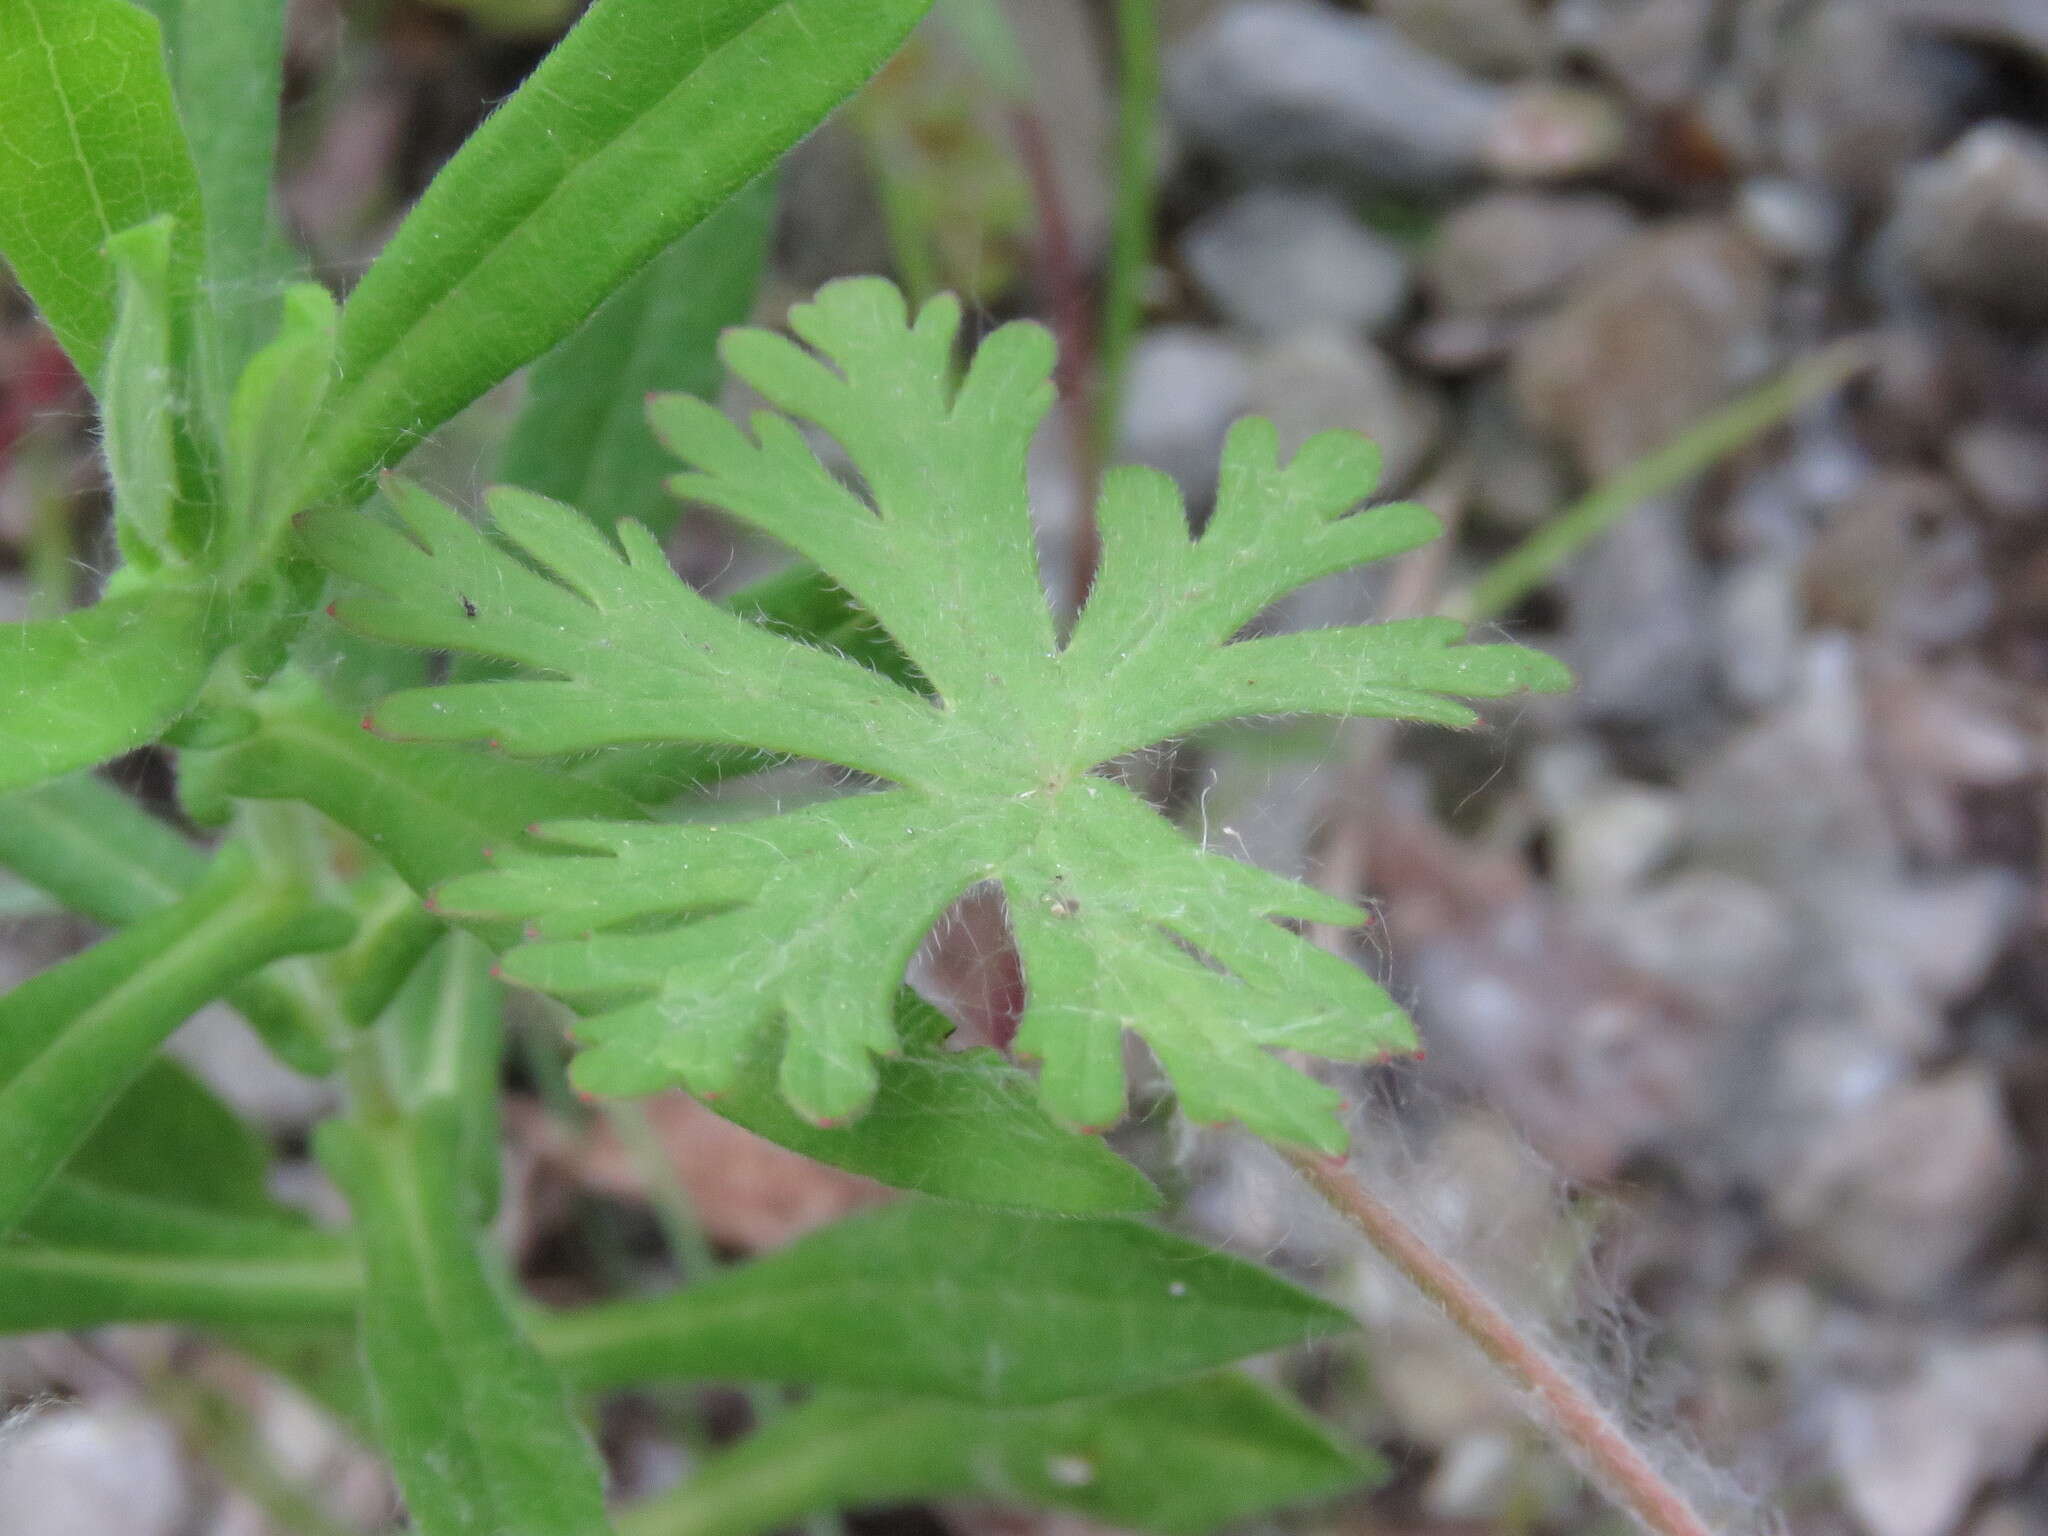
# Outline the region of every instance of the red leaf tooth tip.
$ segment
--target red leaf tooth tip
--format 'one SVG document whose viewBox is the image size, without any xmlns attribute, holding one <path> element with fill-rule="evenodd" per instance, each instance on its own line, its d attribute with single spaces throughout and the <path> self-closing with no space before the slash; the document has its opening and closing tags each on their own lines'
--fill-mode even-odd
<svg viewBox="0 0 2048 1536">
<path fill-rule="evenodd" d="M 1417 1062 L 1424 1062 L 1427 1058 L 1427 1053 L 1424 1048 L 1418 1047 L 1413 1053 L 1413 1059 Z"/>
<path fill-rule="evenodd" d="M 489 750 L 502 750 L 502 744 L 499 738 L 492 737 L 487 740 L 486 745 Z"/>
<path fill-rule="evenodd" d="M 537 837 L 542 836 L 542 824 L 537 821 L 526 823 L 524 830 L 528 836 Z"/>
<path fill-rule="evenodd" d="M 338 617 L 336 610 L 337 606 L 336 602 L 331 602 L 325 605 L 324 612 L 329 619 L 337 619 Z"/>
<path fill-rule="evenodd" d="M 813 1123 L 820 1129 L 832 1130 L 844 1127 L 848 1122 L 845 1116 L 828 1116 L 819 1118 Z"/>
<path fill-rule="evenodd" d="M 1090 1136 L 1101 1136 L 1106 1134 L 1109 1128 L 1106 1124 L 1084 1124 L 1074 1127 L 1077 1133 Z"/>
<path fill-rule="evenodd" d="M 498 962 L 493 962 L 489 969 L 489 974 L 492 979 L 501 981 L 505 979 L 502 963 Z"/>
<path fill-rule="evenodd" d="M 1392 1054 L 1391 1050 L 1381 1049 L 1375 1056 L 1372 1063 L 1373 1066 L 1385 1066 L 1392 1060 Z"/>
<path fill-rule="evenodd" d="M 529 942 L 538 941 L 542 936 L 541 927 L 536 923 L 528 923 L 522 926 L 521 934 L 524 941 Z"/>
<path fill-rule="evenodd" d="M 362 715 L 359 728 L 367 732 L 375 733 L 377 729 L 373 712 Z"/>
<path fill-rule="evenodd" d="M 422 900 L 421 905 L 423 910 L 429 913 L 438 914 L 441 910 L 437 895 L 429 892 Z"/>
<path fill-rule="evenodd" d="M 494 846 L 486 845 L 480 849 L 480 856 L 486 861 L 491 861 L 495 859 L 496 853 Z"/>
</svg>

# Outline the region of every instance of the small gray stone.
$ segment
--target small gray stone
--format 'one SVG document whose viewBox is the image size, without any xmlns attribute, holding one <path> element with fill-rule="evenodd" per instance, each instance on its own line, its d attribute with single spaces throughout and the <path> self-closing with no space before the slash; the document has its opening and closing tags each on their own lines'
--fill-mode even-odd
<svg viewBox="0 0 2048 1536">
<path fill-rule="evenodd" d="M 1758 245 L 1729 220 L 1683 220 L 1631 238 L 1599 263 L 1566 304 L 1533 328 L 1517 349 L 1512 370 L 1518 396 L 1531 422 L 1571 446 L 1589 479 L 1610 474 L 1675 436 L 1724 399 L 1730 388 L 1754 374 L 1765 359 L 1771 287 L 1768 266 Z"/>
<path fill-rule="evenodd" d="M 1222 447 L 1230 425 L 1249 408 L 1251 369 L 1242 351 L 1223 335 L 1189 326 L 1163 326 L 1142 334 L 1131 354 L 1120 446 L 1126 459 L 1158 468 L 1174 478 L 1192 501 L 1205 502 L 1215 491 Z"/>
<path fill-rule="evenodd" d="M 1553 829 L 1553 864 L 1556 881 L 1565 894 L 1579 900 L 1621 897 L 1632 891 L 1671 857 L 1683 835 L 1684 817 L 1682 798 L 1672 792 L 1640 783 L 1617 782 L 1598 789 L 1565 812 Z"/>
<path fill-rule="evenodd" d="M 1251 0 L 1227 8 L 1178 47 L 1168 62 L 1168 103 L 1191 138 L 1247 171 L 1263 175 L 1321 174 L 1366 183 L 1426 190 L 1457 182 L 1479 172 L 1503 94 L 1418 48 L 1385 22 L 1340 12 L 1305 0 Z"/>
<path fill-rule="evenodd" d="M 1536 72 L 1543 66 L 1549 49 L 1544 27 L 1531 0 L 1380 0 L 1375 10 L 1421 49 L 1487 78 L 1511 79 Z"/>
<path fill-rule="evenodd" d="M 1831 1452 L 1850 1507 L 1872 1536 L 1942 1536 L 1956 1527 L 1984 1485 L 2017 1474 L 2048 1435 L 2048 1331 L 2015 1329 L 1981 1336 L 1937 1338 L 1906 1379 L 1837 1395 L 1829 1416 Z"/>
<path fill-rule="evenodd" d="M 1915 170 L 1908 178 L 1890 235 L 1906 264 L 1936 295 L 1976 306 L 2001 319 L 2037 324 L 2048 322 L 2048 138 L 2006 122 L 1989 122 L 1974 128 L 1938 159 Z"/>
<path fill-rule="evenodd" d="M 2016 522 L 2036 519 L 2048 513 L 2048 434 L 2016 423 L 1993 420 L 1973 422 L 1954 435 L 1948 445 L 1948 466 L 1977 502 L 1998 517 Z"/>
<path fill-rule="evenodd" d="M 1297 335 L 1259 354 L 1252 367 L 1250 385 L 1251 409 L 1270 418 L 1277 430 L 1283 454 L 1291 454 L 1317 433 L 1340 429 L 1360 432 L 1379 445 L 1383 462 L 1381 492 L 1394 493 L 1409 484 L 1440 436 L 1445 412 L 1431 393 L 1405 379 L 1384 353 L 1366 343 L 1327 333 Z"/>
<path fill-rule="evenodd" d="M 1466 203 L 1444 221 L 1424 260 L 1423 279 L 1436 305 L 1451 313 L 1522 311 L 1551 299 L 1632 232 L 1637 222 L 1623 203 L 1599 194 L 1548 195 L 1526 192 L 1499 192 Z"/>
<path fill-rule="evenodd" d="M 66 1407 L 0 1423 L 0 1536 L 166 1536 L 185 1528 L 189 1491 L 175 1436 L 162 1420 L 130 1410 Z"/>
<path fill-rule="evenodd" d="M 1721 1029 L 1737 1032 L 1762 1021 L 1789 1001 L 1793 967 L 1800 950 L 1791 906 L 1783 897 L 1753 882 L 1715 870 L 1688 869 L 1662 882 L 1586 914 L 1589 927 L 1630 968 L 1676 990 Z"/>
<path fill-rule="evenodd" d="M 1899 1305 L 1927 1302 L 1952 1282 L 1978 1253 L 2019 1192 L 2023 1174 L 2022 1154 L 1995 1079 L 1977 1067 L 1961 1067 L 1938 1079 L 1901 1086 L 1831 1123 L 1814 1126 L 1805 1153 L 1786 1169 L 1769 1194 L 1773 1217 L 1805 1242 L 1816 1259 L 1857 1293 Z"/>
<path fill-rule="evenodd" d="M 1409 291 L 1407 260 L 1398 248 L 1361 225 L 1338 199 L 1323 194 L 1268 188 L 1249 192 L 1205 216 L 1190 229 L 1181 246 L 1186 265 L 1210 301 L 1230 321 L 1270 338 L 1326 328 L 1379 332 L 1399 315 Z"/>
</svg>

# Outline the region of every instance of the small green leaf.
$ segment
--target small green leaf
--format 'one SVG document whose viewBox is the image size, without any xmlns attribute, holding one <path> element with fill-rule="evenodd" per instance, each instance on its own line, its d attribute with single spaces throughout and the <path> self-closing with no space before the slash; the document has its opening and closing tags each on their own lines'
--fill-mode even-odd
<svg viewBox="0 0 2048 1536">
<path fill-rule="evenodd" d="M 318 284 L 295 284 L 285 295 L 283 324 L 277 336 L 251 359 L 235 387 L 228 427 L 227 491 L 230 527 L 249 560 L 268 560 L 277 537 L 297 508 L 292 499 L 305 446 L 317 423 L 334 376 L 338 312 L 332 296 Z"/>
<path fill-rule="evenodd" d="M 710 1103 L 715 1111 L 763 1137 L 816 1159 L 904 1189 L 981 1204 L 1082 1215 L 1142 1212 L 1158 1207 L 1159 1196 L 1142 1174 L 1096 1139 L 1072 1136 L 1045 1116 L 1028 1075 L 989 1049 L 954 1051 L 941 1044 L 951 1024 L 912 993 L 899 997 L 898 1029 L 908 1044 L 904 1055 L 880 1063 L 880 1082 L 873 1105 L 863 1117 L 841 1128 L 820 1128 L 793 1112 L 776 1087 L 776 1042 L 766 1038 L 754 1049 L 731 1088 Z"/>
<path fill-rule="evenodd" d="M 1424 543 L 1438 525 L 1415 505 L 1370 506 L 1379 454 L 1353 433 L 1320 435 L 1283 467 L 1269 423 L 1241 422 L 1228 441 L 1216 513 L 1195 538 L 1172 482 L 1150 470 L 1117 471 L 1103 492 L 1103 565 L 1071 638 L 1060 644 L 1038 575 L 1025 476 L 1026 452 L 1051 402 L 1051 339 L 1036 325 L 1007 325 L 983 341 L 963 378 L 954 367 L 960 307 L 941 298 L 912 320 L 894 287 L 874 279 L 834 283 L 791 318 L 810 350 L 759 331 L 727 336 L 727 365 L 789 415 L 757 415 L 749 436 L 703 400 L 671 396 L 652 407 L 658 429 L 692 469 L 671 484 L 781 540 L 832 578 L 891 636 L 930 693 L 737 617 L 680 582 L 647 532 L 627 521 L 612 539 L 560 504 L 507 488 L 490 496 L 499 544 L 424 493 L 401 487 L 391 498 L 406 531 L 336 509 L 302 523 L 319 559 L 383 596 L 344 600 L 337 616 L 372 638 L 512 661 L 534 676 L 398 692 L 374 711 L 380 731 L 425 742 L 493 738 L 514 755 L 554 755 L 643 742 L 688 742 L 818 759 L 894 782 L 895 787 L 735 824 L 555 824 L 556 851 L 509 850 L 495 870 L 445 887 L 442 908 L 471 919 L 528 922 L 540 940 L 507 956 L 509 977 L 605 1013 L 580 1027 L 579 1081 L 594 1092 L 641 1091 L 664 1075 L 708 1095 L 728 1090 L 761 1036 L 782 1029 L 781 1089 L 795 1109 L 820 1124 L 857 1115 L 874 1097 L 906 963 L 948 906 L 977 883 L 1000 882 L 1024 964 L 1029 999 L 1015 1047 L 1042 1062 L 1043 1101 L 1068 1125 L 1102 1128 L 1124 1112 L 1123 1032 L 1145 1038 L 1195 1121 L 1238 1121 L 1274 1140 L 1332 1150 L 1344 1143 L 1336 1095 L 1275 1053 L 1358 1059 L 1414 1047 L 1410 1022 L 1369 975 L 1270 920 L 1355 924 L 1356 907 L 1197 846 L 1099 768 L 1117 757 L 1225 720 L 1285 714 L 1365 715 L 1471 725 L 1466 699 L 1566 686 L 1561 666 L 1521 647 L 1467 644 L 1460 623 L 1428 618 L 1239 639 L 1260 612 L 1305 583 Z M 861 475 L 858 490 L 827 469 L 792 417 L 830 431 Z"/>
<path fill-rule="evenodd" d="M 195 165 L 205 227 L 202 295 L 212 318 L 204 339 L 208 392 L 217 409 L 224 408 L 229 387 L 273 321 L 277 295 L 293 262 L 273 213 L 271 186 L 280 109 L 285 5 L 275 0 L 141 0 L 159 18 L 171 79 Z"/>
<path fill-rule="evenodd" d="M 205 856 L 162 821 L 110 785 L 88 774 L 0 798 L 0 864 L 77 912 L 109 927 L 120 927 L 165 908 L 199 884 L 207 869 Z M 323 1076 L 334 1067 L 331 1042 L 348 1027 L 337 1018 L 331 989 L 309 960 L 287 960 L 234 986 L 226 996 L 285 1063 L 307 1076 Z"/>
<path fill-rule="evenodd" d="M 164 216 L 115 236 L 107 246 L 118 277 L 117 319 L 100 390 L 105 450 L 114 486 L 116 531 L 125 561 L 142 571 L 185 563 L 173 520 L 180 499 L 176 448 L 177 384 L 173 362 L 171 275 L 172 221 Z"/>
<path fill-rule="evenodd" d="M 790 1381 L 939 1396 L 992 1405 L 1034 1405 L 1164 1383 L 1238 1359 L 1351 1329 L 1349 1316 L 1264 1270 L 1138 1223 L 1115 1219 L 1057 1219 L 908 1200 L 812 1234 L 787 1249 L 665 1298 L 618 1302 L 552 1317 L 536 1327 L 543 1349 L 583 1387 L 611 1387 L 670 1377 Z"/>
<path fill-rule="evenodd" d="M 197 182 L 163 59 L 158 24 L 126 0 L 0 0 L 0 103 L 5 103 L 8 130 L 0 138 L 0 250 L 82 375 L 96 385 L 115 316 L 116 277 L 107 244 L 118 234 L 166 213 L 178 222 L 181 267 L 190 272 L 203 221 Z"/>
<path fill-rule="evenodd" d="M 0 999 L 0 1237 L 14 1227 L 174 1028 L 199 1007 L 280 956 L 333 947 L 347 936 L 348 921 L 299 893 L 260 878 L 237 849 L 221 855 L 209 879 L 175 906 L 28 980 Z"/>
<path fill-rule="evenodd" d="M 540 361 L 531 372 L 526 405 L 507 442 L 499 473 L 507 481 L 580 507 L 608 522 L 631 516 L 659 534 L 673 525 L 680 506 L 666 492 L 667 457 L 645 428 L 644 400 L 658 390 L 716 399 L 723 373 L 716 346 L 723 329 L 746 322 L 753 308 L 776 204 L 776 182 L 765 176 L 711 215 L 612 296 L 588 323 Z"/>
<path fill-rule="evenodd" d="M 19 1235 L 0 1245 L 0 1334 L 88 1328 L 114 1323 L 171 1321 L 240 1326 L 262 1323 L 330 1324 L 345 1319 L 362 1291 L 355 1256 L 345 1241 L 286 1218 L 245 1216 L 98 1185 L 66 1175 L 51 1182 Z"/>
<path fill-rule="evenodd" d="M 276 1217 L 283 1214 L 268 1195 L 269 1156 L 259 1134 L 183 1067 L 163 1056 L 151 1061 L 66 1164 L 66 1176 L 107 1188 L 246 1217 Z"/>
<path fill-rule="evenodd" d="M 0 626 L 0 794 L 25 788 L 92 766 L 151 742 L 189 706 L 206 678 L 219 647 L 213 626 L 217 607 L 206 591 L 182 587 L 136 586 L 63 618 Z"/>
<path fill-rule="evenodd" d="M 500 1165 L 499 1075 L 504 1034 L 504 988 L 492 977 L 493 956 L 477 939 L 453 931 L 415 968 L 382 1024 L 389 1074 L 407 1105 L 418 1108 L 439 1099 L 456 1105 L 459 1124 L 459 1165 L 475 1200 L 473 1219 L 485 1222 L 496 1207 Z"/>
<path fill-rule="evenodd" d="M 679 1490 L 629 1511 L 621 1520 L 622 1536 L 747 1536 L 800 1525 L 803 1517 L 863 1505 L 976 1495 L 1008 1504 L 1072 1511 L 1111 1526 L 1181 1536 L 1199 1536 L 1244 1519 L 1385 1480 L 1383 1463 L 1337 1445 L 1316 1421 L 1264 1388 L 1232 1372 L 1126 1396 L 1036 1409 L 985 1409 L 938 1401 L 828 1393 L 773 1421 L 733 1450 L 706 1463 Z"/>
<path fill-rule="evenodd" d="M 607 1531 L 599 1459 L 572 1417 L 562 1388 L 523 1336 L 484 1262 L 460 1167 L 461 1124 L 456 1105 L 443 1099 L 396 1123 L 328 1122 L 317 1135 L 318 1155 L 351 1200 L 366 1278 L 360 1328 L 377 1425 L 416 1531 L 425 1536 L 596 1536 Z"/>
<path fill-rule="evenodd" d="M 413 443 L 511 372 L 562 340 L 623 282 L 768 167 L 884 62 L 931 0 L 701 0 L 681 8 L 671 0 L 601 0 L 444 169 L 347 300 L 340 337 L 344 383 L 306 471 L 303 505 L 357 490 L 364 474 L 403 455 Z"/>
</svg>

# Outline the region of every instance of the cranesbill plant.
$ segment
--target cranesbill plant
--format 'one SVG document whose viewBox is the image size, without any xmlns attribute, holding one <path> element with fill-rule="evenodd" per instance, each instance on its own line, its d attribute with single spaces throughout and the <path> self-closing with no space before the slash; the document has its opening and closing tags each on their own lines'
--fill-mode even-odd
<svg viewBox="0 0 2048 1536">
<path fill-rule="evenodd" d="M 1283 462 L 1263 422 L 1232 433 L 1215 513 L 1197 536 L 1163 476 L 1121 469 L 1102 488 L 1100 572 L 1069 633 L 1057 626 L 1038 575 L 1023 466 L 1052 394 L 1046 333 L 1012 324 L 962 355 L 952 299 L 912 313 L 883 280 L 834 283 L 790 318 L 797 339 L 728 327 L 751 307 L 779 155 L 888 56 L 926 0 L 602 0 L 449 165 L 345 302 L 294 275 L 267 207 L 276 107 L 280 6 L 259 0 L 0 0 L 0 248 L 100 402 L 120 563 L 93 607 L 6 632 L 0 663 L 0 864 L 116 933 L 0 999 L 0 1329 L 154 1320 L 212 1326 L 293 1376 L 384 1449 L 413 1529 L 450 1536 L 764 1532 L 851 1503 L 975 1493 L 1188 1534 L 1372 1480 L 1377 1466 L 1229 1363 L 1346 1328 L 1344 1315 L 1279 1277 L 1144 1223 L 1158 1193 L 1094 1137 L 1125 1113 L 1124 1036 L 1146 1041 L 1187 1115 L 1269 1138 L 1326 1187 L 1345 1138 L 1335 1095 L 1291 1057 L 1356 1060 L 1412 1049 L 1411 1026 L 1376 984 L 1287 925 L 1357 921 L 1354 907 L 1200 847 L 1116 776 L 1118 758 L 1222 720 L 1311 713 L 1472 724 L 1465 700 L 1566 686 L 1555 662 L 1436 618 L 1269 636 L 1246 627 L 1295 587 L 1433 537 L 1420 507 L 1372 504 L 1377 454 L 1351 434 L 1320 437 Z M 579 1084 L 602 1096 L 680 1085 L 769 1138 L 914 1196 L 672 1293 L 547 1314 L 518 1297 L 485 1235 L 496 1196 L 502 975 L 570 1005 Z M 211 999 L 236 1007 L 294 1070 L 345 1079 L 347 1106 L 315 1140 L 352 1213 L 346 1231 L 317 1230 L 266 1194 L 267 1148 L 158 1046 Z M 576 1396 L 637 1382 L 710 1378 L 814 1389 L 667 1497 L 615 1513 Z M 986 882 L 1002 889 L 1028 994 L 1012 1052 L 948 1050 L 948 1022 L 903 985 L 910 957 L 956 898 Z M 540 358 L 486 526 L 380 470 L 499 380 Z M 791 570 L 720 605 L 675 577 L 647 520 L 664 521 L 655 436 L 682 465 L 673 493 L 721 508 L 794 552 Z M 1422 1259 L 1396 1252 L 1661 1530 L 1695 1530 L 1628 1479 L 1647 1471 L 1550 1366 Z M 690 801 L 704 785 L 794 757 L 854 771 L 859 787 L 783 814 L 721 819 Z M 86 770 L 152 743 L 174 764 L 186 815 L 220 834 L 202 847 Z M 772 406 L 741 427 L 707 404 L 722 359 Z M 828 470 L 805 427 L 836 439 L 853 473 Z"/>
</svg>

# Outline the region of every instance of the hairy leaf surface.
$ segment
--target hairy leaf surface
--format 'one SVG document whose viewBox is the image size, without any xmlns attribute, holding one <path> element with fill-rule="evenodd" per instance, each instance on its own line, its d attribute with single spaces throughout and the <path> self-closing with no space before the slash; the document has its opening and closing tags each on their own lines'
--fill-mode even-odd
<svg viewBox="0 0 2048 1536">
<path fill-rule="evenodd" d="M 657 430 L 690 467 L 672 486 L 772 534 L 838 581 L 894 640 L 931 690 L 916 692 L 845 657 L 751 624 L 683 585 L 642 527 L 622 522 L 616 542 L 560 503 L 506 489 L 491 498 L 500 545 L 417 489 L 393 492 L 404 529 L 332 512 L 308 520 L 309 537 L 330 567 L 385 594 L 344 602 L 338 616 L 377 638 L 493 656 L 544 675 L 396 693 L 375 711 L 377 728 L 399 738 L 495 741 L 512 754 L 551 754 L 663 740 L 752 748 L 854 768 L 894 786 L 744 823 L 651 826 L 582 821 L 549 826 L 560 852 L 509 851 L 500 868 L 444 887 L 445 910 L 529 922 L 539 939 L 508 958 L 510 977 L 607 1012 L 585 1024 L 578 1080 L 594 1092 L 641 1092 L 679 1079 L 710 1095 L 729 1087 L 763 1032 L 786 1024 L 779 1084 L 794 1107 L 820 1123 L 858 1114 L 877 1087 L 876 1057 L 898 1050 L 892 1007 L 906 964 L 939 915 L 971 885 L 1001 883 L 1030 993 L 1016 1048 L 1043 1061 L 1042 1095 L 1067 1124 L 1106 1127 L 1123 1113 L 1123 1031 L 1142 1034 L 1197 1121 L 1240 1120 L 1264 1136 L 1331 1150 L 1343 1144 L 1335 1094 L 1271 1054 L 1278 1048 L 1349 1060 L 1413 1047 L 1406 1017 L 1368 976 L 1268 919 L 1359 922 L 1357 908 L 1195 845 L 1099 767 L 1121 755 L 1222 720 L 1280 714 L 1374 715 L 1466 726 L 1476 716 L 1455 699 L 1566 685 L 1557 663 L 1520 647 L 1464 644 L 1461 624 L 1430 618 L 1239 639 L 1264 608 L 1304 583 L 1426 542 L 1438 525 L 1414 505 L 1368 507 L 1379 455 L 1352 433 L 1318 436 L 1283 467 L 1271 425 L 1245 421 L 1230 436 L 1215 515 L 1195 539 L 1172 483 L 1149 469 L 1119 470 L 1101 498 L 1102 565 L 1084 612 L 1063 644 L 1040 584 L 1025 484 L 1025 453 L 1051 401 L 1051 340 L 1029 323 L 998 329 L 956 376 L 957 303 L 941 298 L 911 322 L 894 287 L 872 279 L 834 283 L 791 317 L 804 346 L 760 331 L 729 335 L 727 364 L 785 414 L 760 414 L 746 433 L 703 400 L 670 396 L 652 407 Z M 796 420 L 836 437 L 860 477 L 850 485 L 824 467 Z"/>
</svg>

